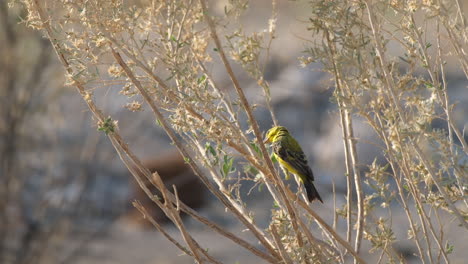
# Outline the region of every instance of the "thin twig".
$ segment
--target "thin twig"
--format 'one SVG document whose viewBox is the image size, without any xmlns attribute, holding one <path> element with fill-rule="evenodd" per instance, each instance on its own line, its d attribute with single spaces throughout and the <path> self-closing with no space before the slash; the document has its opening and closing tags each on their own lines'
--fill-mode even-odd
<svg viewBox="0 0 468 264">
<path fill-rule="evenodd" d="M 356 141 L 354 135 L 352 123 L 352 119 L 349 112 L 345 110 L 345 119 L 347 127 L 346 130 L 347 130 L 348 142 L 350 151 L 350 155 L 353 168 L 355 184 L 357 199 L 357 206 L 358 210 L 357 215 L 357 229 L 355 241 L 355 249 L 357 253 L 359 253 L 362 240 L 363 236 L 364 224 L 364 197 L 363 199 L 364 193 L 362 189 L 362 182 L 361 175 L 360 171 L 358 167 L 359 162 L 356 147 Z"/>
</svg>

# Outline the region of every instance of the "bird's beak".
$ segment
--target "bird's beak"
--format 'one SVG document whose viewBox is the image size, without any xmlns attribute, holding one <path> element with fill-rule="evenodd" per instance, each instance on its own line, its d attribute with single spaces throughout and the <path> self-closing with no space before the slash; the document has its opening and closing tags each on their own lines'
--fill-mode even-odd
<svg viewBox="0 0 468 264">
<path fill-rule="evenodd" d="M 262 142 L 265 144 L 269 143 L 270 142 L 268 137 L 265 137 L 264 141 Z"/>
</svg>

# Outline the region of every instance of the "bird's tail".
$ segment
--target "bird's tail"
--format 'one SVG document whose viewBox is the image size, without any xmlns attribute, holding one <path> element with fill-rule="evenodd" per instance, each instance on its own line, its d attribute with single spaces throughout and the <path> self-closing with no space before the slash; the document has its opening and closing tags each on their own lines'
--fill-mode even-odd
<svg viewBox="0 0 468 264">
<path fill-rule="evenodd" d="M 313 183 L 314 182 L 310 180 L 304 182 L 304 186 L 306 190 L 308 200 L 311 202 L 316 199 L 323 203 L 323 201 Z"/>
</svg>

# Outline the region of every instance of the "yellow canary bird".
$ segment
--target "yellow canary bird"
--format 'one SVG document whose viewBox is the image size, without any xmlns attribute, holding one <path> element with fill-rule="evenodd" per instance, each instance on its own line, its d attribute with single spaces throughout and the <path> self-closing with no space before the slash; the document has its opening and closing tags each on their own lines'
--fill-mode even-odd
<svg viewBox="0 0 468 264">
<path fill-rule="evenodd" d="M 314 176 L 303 151 L 298 142 L 293 138 L 285 127 L 281 126 L 275 126 L 267 131 L 264 143 L 271 143 L 274 155 L 282 167 L 287 171 L 297 176 L 304 185 L 307 195 L 308 200 L 311 202 L 316 199 L 323 203 L 322 199 L 319 194 L 313 183 L 314 179 Z"/>
</svg>

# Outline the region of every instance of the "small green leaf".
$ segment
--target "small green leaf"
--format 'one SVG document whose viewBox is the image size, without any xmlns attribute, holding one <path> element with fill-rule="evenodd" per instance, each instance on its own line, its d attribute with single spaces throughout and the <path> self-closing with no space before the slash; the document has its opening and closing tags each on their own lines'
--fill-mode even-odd
<svg viewBox="0 0 468 264">
<path fill-rule="evenodd" d="M 223 159 L 223 163 L 221 172 L 224 178 L 230 173 L 235 171 L 235 168 L 233 168 L 233 163 L 234 159 L 233 158 L 226 155 L 224 155 Z"/>
<path fill-rule="evenodd" d="M 262 179 L 262 175 L 260 174 L 256 174 L 254 180 L 254 182 L 257 182 L 261 180 Z"/>
<path fill-rule="evenodd" d="M 433 84 L 429 82 L 425 82 L 424 84 L 427 89 L 433 89 L 434 87 L 434 85 Z"/>
<path fill-rule="evenodd" d="M 98 123 L 98 131 L 102 131 L 106 133 L 107 136 L 109 133 L 113 133 L 115 131 L 114 122 L 111 117 L 109 117 L 103 121 Z"/>
<path fill-rule="evenodd" d="M 204 75 L 200 76 L 197 80 L 198 85 L 199 84 L 203 83 L 206 79 L 206 75 Z"/>
<path fill-rule="evenodd" d="M 451 254 L 454 250 L 454 245 L 449 245 L 451 244 L 447 243 L 446 248 L 446 252 L 447 254 Z"/>
<path fill-rule="evenodd" d="M 259 147 L 256 143 L 252 142 L 250 144 L 257 154 L 261 154 L 261 151 Z"/>
<path fill-rule="evenodd" d="M 205 147 L 205 152 L 206 154 L 211 153 L 211 155 L 216 156 L 217 156 L 216 150 L 213 148 L 209 142 L 206 142 Z"/>
<path fill-rule="evenodd" d="M 261 175 L 260 175 L 258 170 L 253 166 L 249 164 L 248 164 L 244 166 L 243 167 L 243 172 L 246 174 L 255 175 L 254 181 L 257 181 L 259 177 L 260 179 L 261 177 Z"/>
<path fill-rule="evenodd" d="M 262 192 L 264 185 L 262 182 L 260 185 L 259 183 L 258 190 L 260 192 Z"/>
<path fill-rule="evenodd" d="M 278 161 L 274 153 L 273 152 L 270 156 L 271 159 L 273 163 L 278 163 Z"/>
</svg>

